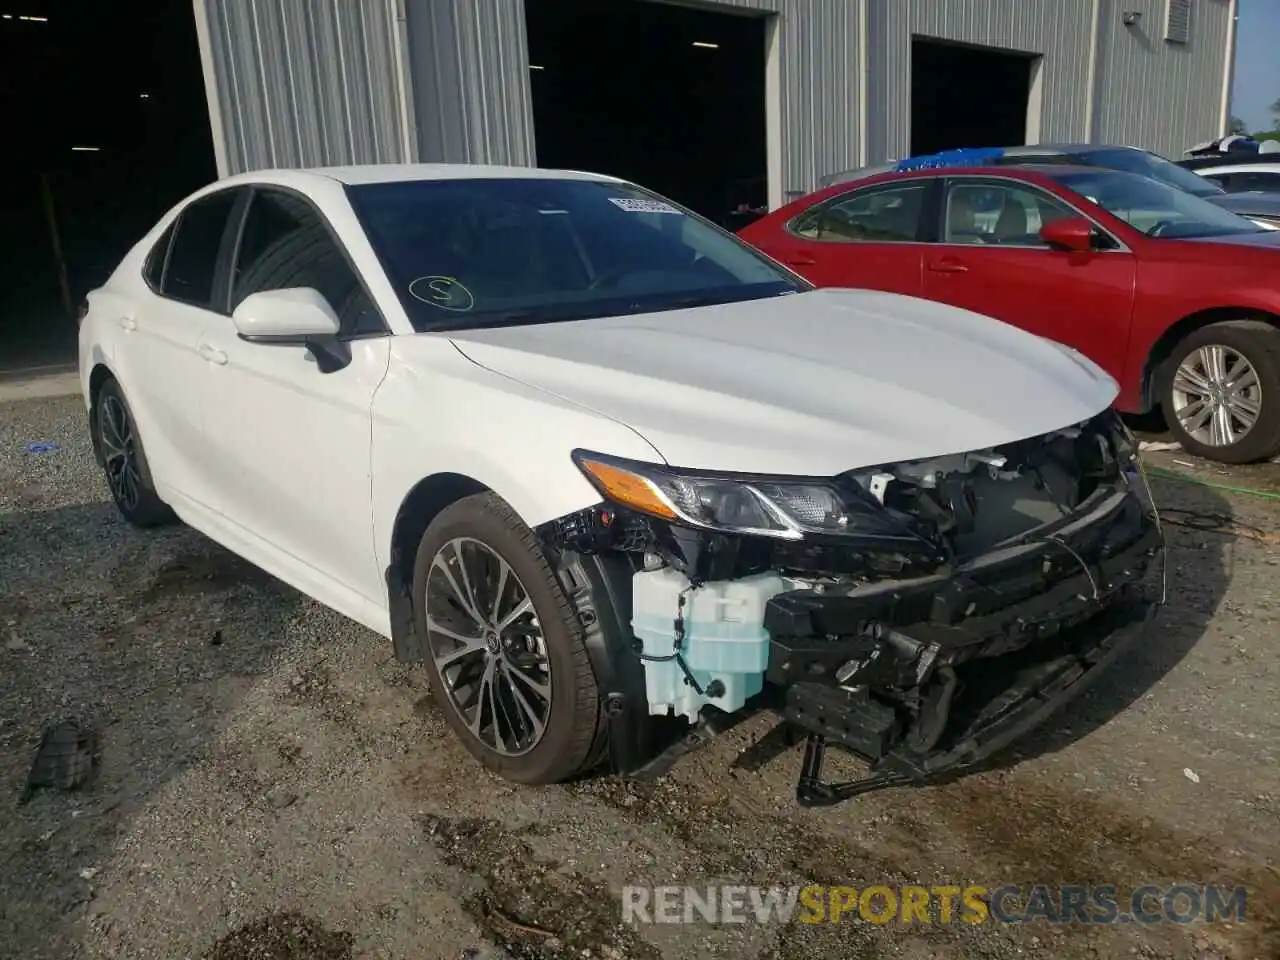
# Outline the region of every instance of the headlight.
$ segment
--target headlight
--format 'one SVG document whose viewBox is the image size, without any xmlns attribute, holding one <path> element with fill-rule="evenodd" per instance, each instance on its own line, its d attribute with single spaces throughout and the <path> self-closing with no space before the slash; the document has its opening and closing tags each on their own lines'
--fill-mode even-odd
<svg viewBox="0 0 1280 960">
<path fill-rule="evenodd" d="M 575 451 L 573 460 L 606 500 L 657 518 L 715 531 L 797 540 L 807 535 L 865 535 L 920 543 L 920 538 L 899 523 L 876 503 L 830 481 L 780 477 L 742 477 L 678 470 L 659 465 L 628 461 L 584 451 Z"/>
</svg>

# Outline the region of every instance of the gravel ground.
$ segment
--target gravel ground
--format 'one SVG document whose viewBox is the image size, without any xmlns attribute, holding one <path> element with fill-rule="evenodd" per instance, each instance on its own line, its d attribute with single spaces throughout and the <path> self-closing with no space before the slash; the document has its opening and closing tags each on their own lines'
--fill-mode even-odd
<svg viewBox="0 0 1280 960">
<path fill-rule="evenodd" d="M 730 761 L 769 724 L 758 717 L 648 786 L 599 777 L 555 789 L 514 788 L 482 772 L 451 737 L 419 674 L 395 664 L 388 643 L 304 598 L 186 528 L 142 535 L 119 521 L 91 459 L 78 398 L 0 404 L 0 957 L 257 960 L 472 957 L 977 958 L 1031 957 L 1268 958 L 1280 956 L 1280 675 L 1275 663 L 1279 502 L 1161 480 L 1155 486 L 1171 521 L 1171 603 L 1158 630 L 1047 730 L 987 771 L 930 788 L 883 791 L 826 811 L 798 810 L 792 799 L 798 747 L 754 773 L 730 773 Z M 618 895 L 622 884 L 705 884 L 713 880 L 750 884 L 1001 883 L 1244 883 L 1251 889 L 1247 920 L 1238 924 L 914 926 L 622 925 Z M 85 790 L 20 797 L 43 724 L 72 716 L 99 731 L 99 772 Z M 1239 483 L 1239 476 L 1199 463 L 1190 472 L 1209 482 Z M 30 441 L 55 441 L 60 449 L 28 454 Z M 1251 485 L 1267 482 L 1267 468 L 1246 475 Z"/>
</svg>

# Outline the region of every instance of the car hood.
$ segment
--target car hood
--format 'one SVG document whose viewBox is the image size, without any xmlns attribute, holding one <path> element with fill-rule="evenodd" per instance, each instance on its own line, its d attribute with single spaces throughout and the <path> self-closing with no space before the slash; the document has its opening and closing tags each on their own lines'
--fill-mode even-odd
<svg viewBox="0 0 1280 960">
<path fill-rule="evenodd" d="M 1214 237 L 1190 238 L 1179 242 L 1211 244 L 1217 247 L 1224 245 L 1254 249 L 1263 251 L 1280 252 L 1280 231 L 1261 229 L 1255 233 L 1230 235 Z"/>
<path fill-rule="evenodd" d="M 1047 432 L 1084 420 L 1109 406 L 1118 392 L 1115 380 L 1075 352 L 995 320 L 923 300 L 886 293 L 827 289 L 755 301 L 639 315 L 449 333 L 458 349 L 477 364 L 586 407 L 625 424 L 645 437 L 671 465 L 715 470 L 825 476 L 853 468 L 974 450 Z"/>
</svg>

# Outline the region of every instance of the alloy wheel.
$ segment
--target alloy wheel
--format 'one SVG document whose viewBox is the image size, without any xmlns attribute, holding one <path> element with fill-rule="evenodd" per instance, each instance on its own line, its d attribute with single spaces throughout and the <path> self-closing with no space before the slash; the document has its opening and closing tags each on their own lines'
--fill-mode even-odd
<svg viewBox="0 0 1280 960">
<path fill-rule="evenodd" d="M 470 731 L 485 747 L 505 756 L 520 756 L 534 749 L 545 735 L 552 701 L 551 672 L 545 637 L 527 590 L 508 562 L 481 540 L 463 537 L 446 541 L 433 557 L 426 584 L 425 610 L 430 654 L 451 704 Z"/>
<path fill-rule="evenodd" d="M 1256 370 L 1243 354 L 1227 346 L 1211 344 L 1197 348 L 1181 362 L 1175 372 L 1172 385 L 1173 412 L 1184 431 L 1196 441 L 1210 447 L 1225 447 L 1239 442 L 1254 428 L 1262 409 L 1262 385 Z"/>
<path fill-rule="evenodd" d="M 136 439 L 128 412 L 118 397 L 109 395 L 102 400 L 99 435 L 107 480 L 113 496 L 125 511 L 135 510 L 140 503 L 141 488 Z"/>
</svg>

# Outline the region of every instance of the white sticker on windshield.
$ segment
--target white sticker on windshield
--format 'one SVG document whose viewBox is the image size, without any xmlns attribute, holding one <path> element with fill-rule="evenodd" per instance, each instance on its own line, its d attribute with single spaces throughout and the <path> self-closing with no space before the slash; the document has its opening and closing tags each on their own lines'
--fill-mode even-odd
<svg viewBox="0 0 1280 960">
<path fill-rule="evenodd" d="M 667 203 L 653 200 L 626 198 L 609 198 L 612 203 L 625 211 L 639 213 L 653 213 L 681 215 L 681 211 Z"/>
</svg>

